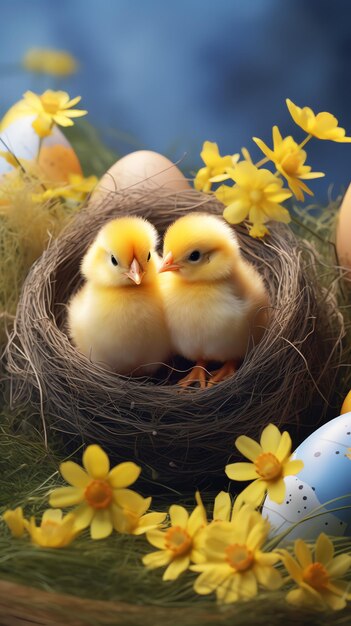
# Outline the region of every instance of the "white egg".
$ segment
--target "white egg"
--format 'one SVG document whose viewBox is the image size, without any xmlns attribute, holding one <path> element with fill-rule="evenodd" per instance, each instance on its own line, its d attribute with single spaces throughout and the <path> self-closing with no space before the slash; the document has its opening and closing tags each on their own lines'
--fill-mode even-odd
<svg viewBox="0 0 351 626">
<path fill-rule="evenodd" d="M 175 191 L 189 190 L 191 188 L 188 181 L 177 166 L 164 156 L 155 152 L 143 150 L 134 152 L 118 160 L 106 173 L 102 178 L 91 200 L 91 204 L 108 196 L 113 196 L 114 192 L 137 188 L 146 190 L 165 189 Z"/>
</svg>

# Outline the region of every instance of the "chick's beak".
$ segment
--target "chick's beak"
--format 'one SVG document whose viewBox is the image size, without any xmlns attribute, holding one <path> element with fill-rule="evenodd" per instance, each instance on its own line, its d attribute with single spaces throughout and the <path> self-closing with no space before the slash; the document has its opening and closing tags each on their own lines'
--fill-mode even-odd
<svg viewBox="0 0 351 626">
<path fill-rule="evenodd" d="M 174 260 L 172 252 L 170 250 L 164 258 L 161 265 L 158 270 L 159 274 L 160 273 L 168 271 L 175 271 L 180 269 L 180 265 L 174 263 Z"/>
<path fill-rule="evenodd" d="M 142 271 L 140 267 L 139 263 L 136 258 L 134 258 L 126 275 L 129 278 L 137 285 L 140 285 L 141 282 L 145 272 Z"/>
</svg>

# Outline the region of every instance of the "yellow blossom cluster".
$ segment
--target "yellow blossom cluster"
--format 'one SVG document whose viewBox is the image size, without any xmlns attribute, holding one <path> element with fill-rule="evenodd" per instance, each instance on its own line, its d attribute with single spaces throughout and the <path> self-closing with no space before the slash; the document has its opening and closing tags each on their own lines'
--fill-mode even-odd
<svg viewBox="0 0 351 626">
<path fill-rule="evenodd" d="M 338 120 L 328 112 L 315 113 L 308 107 L 300 108 L 287 98 L 287 105 L 294 122 L 308 134 L 299 144 L 291 135 L 283 137 L 277 125 L 272 128 L 273 144 L 272 149 L 259 138 L 253 137 L 253 140 L 265 156 L 258 163 L 254 164 L 247 149 L 242 149 L 243 157 L 241 161 L 238 154 L 221 156 L 216 143 L 205 141 L 200 155 L 206 166 L 199 170 L 194 180 L 195 188 L 206 193 L 212 193 L 226 206 L 223 215 L 230 224 L 238 224 L 247 220 L 250 235 L 255 238 L 261 238 L 268 234 L 267 222 L 274 221 L 287 223 L 291 221 L 290 213 L 281 203 L 293 196 L 300 201 L 304 201 L 304 194 L 313 195 L 311 190 L 304 181 L 324 177 L 324 172 L 313 172 L 311 166 L 306 164 L 307 154 L 303 148 L 312 137 L 338 142 L 351 142 L 351 137 L 346 137 L 345 130 L 338 125 Z M 231 180 L 232 185 L 222 184 L 213 192 L 212 188 L 213 184 Z M 270 162 L 275 167 L 273 172 L 262 166 Z M 283 186 L 285 180 L 289 188 Z"/>
<path fill-rule="evenodd" d="M 190 513 L 185 507 L 175 504 L 170 505 L 168 513 L 151 511 L 151 497 L 145 498 L 129 488 L 139 477 L 141 468 L 133 462 L 123 462 L 111 468 L 109 457 L 99 445 L 89 445 L 83 453 L 82 466 L 70 460 L 60 464 L 60 473 L 69 485 L 54 489 L 49 496 L 50 509 L 45 511 L 38 527 L 34 517 L 26 520 L 21 507 L 5 511 L 2 517 L 14 537 L 21 538 L 28 533 L 33 544 L 45 548 L 65 548 L 85 529 L 90 528 L 90 537 L 95 540 L 105 539 L 113 532 L 134 535 L 145 535 L 147 540 L 156 550 L 145 554 L 142 560 L 147 569 L 164 568 L 163 581 L 172 581 L 187 571 L 198 574 L 192 587 L 197 594 L 204 595 L 215 593 L 218 603 L 225 604 L 252 599 L 260 590 L 273 591 L 288 585 L 287 601 L 295 605 L 319 610 L 344 608 L 351 598 L 350 583 L 343 579 L 351 567 L 351 554 L 335 554 L 333 543 L 324 533 L 320 534 L 314 547 L 299 539 L 294 543 L 294 553 L 286 548 L 269 550 L 268 538 L 270 525 L 258 508 L 266 492 L 278 504 L 285 496 L 284 477 L 297 474 L 303 467 L 302 462 L 291 458 L 291 438 L 287 432 L 281 433 L 276 426 L 270 424 L 263 430 L 259 443 L 244 435 L 237 438 L 235 447 L 252 462 L 230 464 L 224 469 L 232 480 L 254 480 L 232 503 L 229 493 L 222 491 L 215 497 L 212 514 L 208 516 L 199 492 L 195 493 L 196 505 Z M 65 515 L 60 507 L 72 509 Z"/>
</svg>

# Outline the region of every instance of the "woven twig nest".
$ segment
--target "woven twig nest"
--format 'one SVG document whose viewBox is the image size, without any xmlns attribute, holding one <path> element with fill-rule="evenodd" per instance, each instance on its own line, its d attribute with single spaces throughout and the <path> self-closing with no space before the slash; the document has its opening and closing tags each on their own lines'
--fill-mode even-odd
<svg viewBox="0 0 351 626">
<path fill-rule="evenodd" d="M 288 227 L 278 226 L 265 241 L 250 239 L 244 226 L 236 229 L 244 256 L 254 264 L 263 275 L 271 298 L 270 325 L 260 343 L 250 350 L 235 376 L 211 388 L 179 390 L 172 377 L 170 368 L 164 368 L 157 379 L 140 379 L 118 376 L 92 363 L 71 344 L 66 332 L 66 306 L 71 294 L 81 285 L 80 260 L 101 226 L 110 219 L 125 214 L 142 215 L 155 224 L 161 236 L 172 221 L 194 209 L 221 214 L 223 207 L 212 197 L 193 191 L 177 192 L 130 190 L 113 194 L 99 205 L 85 209 L 34 265 L 23 287 L 13 332 L 7 348 L 7 364 L 12 380 L 12 402 L 29 402 L 39 409 L 46 427 L 66 434 L 70 441 L 73 435 L 85 443 L 97 442 L 120 459 L 132 459 L 142 465 L 144 474 L 166 485 L 199 484 L 214 477 L 225 478 L 223 468 L 234 453 L 234 439 L 241 433 L 257 438 L 265 425 L 272 421 L 280 426 L 314 426 L 326 417 L 341 359 L 343 323 L 331 289 L 326 289 L 316 277 L 320 263 L 314 249 L 307 243 L 297 239 Z"/>
</svg>

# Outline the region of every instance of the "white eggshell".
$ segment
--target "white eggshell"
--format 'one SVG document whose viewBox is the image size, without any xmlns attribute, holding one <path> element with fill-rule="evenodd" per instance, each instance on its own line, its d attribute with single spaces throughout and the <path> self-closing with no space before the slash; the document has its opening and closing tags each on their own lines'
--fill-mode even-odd
<svg viewBox="0 0 351 626">
<path fill-rule="evenodd" d="M 345 195 L 340 208 L 338 219 L 336 237 L 336 246 L 339 263 L 341 266 L 350 270 L 347 274 L 347 283 L 351 286 L 351 185 L 350 185 Z"/>
<path fill-rule="evenodd" d="M 106 173 L 102 178 L 92 198 L 91 203 L 107 195 L 112 195 L 114 192 L 128 189 L 143 188 L 150 190 L 162 188 L 176 191 L 189 190 L 190 186 L 187 180 L 177 166 L 164 156 L 155 152 L 143 150 L 134 152 L 118 160 Z"/>
</svg>

